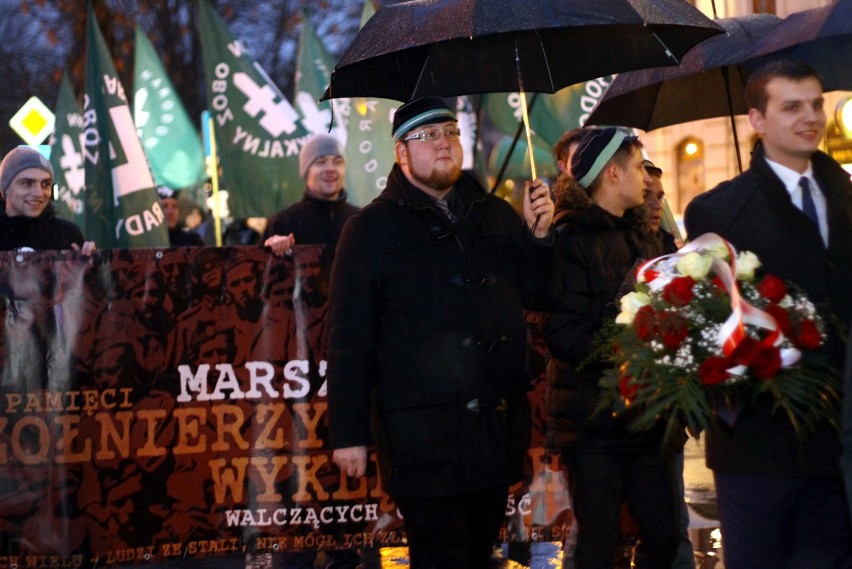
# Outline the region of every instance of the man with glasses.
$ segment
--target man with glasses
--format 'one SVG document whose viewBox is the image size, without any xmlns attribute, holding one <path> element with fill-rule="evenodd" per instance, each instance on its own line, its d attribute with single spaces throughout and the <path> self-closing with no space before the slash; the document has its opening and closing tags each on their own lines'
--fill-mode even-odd
<svg viewBox="0 0 852 569">
<path fill-rule="evenodd" d="M 486 568 L 504 516 L 509 484 L 519 479 L 529 438 L 528 377 L 524 368 L 526 331 L 521 308 L 546 309 L 555 292 L 555 236 L 551 228 L 553 206 L 547 186 L 537 179 L 526 184 L 523 220 L 509 204 L 487 193 L 472 177 L 462 173 L 462 151 L 455 113 L 439 98 L 427 96 L 401 106 L 392 121 L 396 161 L 382 195 L 350 218 L 343 231 L 332 270 L 328 348 L 329 426 L 335 461 L 349 477 L 365 476 L 369 443 L 376 441 L 383 486 L 392 495 L 404 519 L 412 567 Z M 375 420 L 371 430 L 371 401 L 375 399 Z"/>
</svg>

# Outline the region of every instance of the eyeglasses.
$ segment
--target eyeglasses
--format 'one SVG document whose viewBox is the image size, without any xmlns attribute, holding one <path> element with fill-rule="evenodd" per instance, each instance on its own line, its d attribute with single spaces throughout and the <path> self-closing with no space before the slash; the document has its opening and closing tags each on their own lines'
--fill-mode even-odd
<svg viewBox="0 0 852 569">
<path fill-rule="evenodd" d="M 433 128 L 427 128 L 407 136 L 402 140 L 407 141 L 413 140 L 430 141 L 435 141 L 439 139 L 442 133 L 450 140 L 459 138 L 461 132 L 459 128 L 446 128 L 444 129 L 435 127 Z"/>
</svg>

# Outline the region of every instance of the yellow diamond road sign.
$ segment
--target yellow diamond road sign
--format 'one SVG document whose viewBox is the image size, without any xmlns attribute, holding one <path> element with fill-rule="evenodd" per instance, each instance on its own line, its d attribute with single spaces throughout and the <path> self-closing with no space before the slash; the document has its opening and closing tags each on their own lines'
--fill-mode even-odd
<svg viewBox="0 0 852 569">
<path fill-rule="evenodd" d="M 52 111 L 48 108 L 34 95 L 28 100 L 14 116 L 10 119 L 9 124 L 14 131 L 29 145 L 39 145 L 53 132 L 55 123 L 55 117 Z"/>
</svg>

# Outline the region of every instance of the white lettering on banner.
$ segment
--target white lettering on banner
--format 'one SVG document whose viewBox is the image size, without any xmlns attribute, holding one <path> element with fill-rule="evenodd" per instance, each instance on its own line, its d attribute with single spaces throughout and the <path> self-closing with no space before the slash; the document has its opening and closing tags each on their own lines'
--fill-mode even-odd
<svg viewBox="0 0 852 569">
<path fill-rule="evenodd" d="M 271 157 L 285 157 L 285 144 L 287 148 L 286 155 L 289 156 L 298 155 L 299 141 L 295 141 L 285 140 L 283 146 L 281 141 L 274 139 L 261 139 L 253 136 L 237 125 L 233 141 L 233 144 L 237 147 L 242 140 L 242 151 L 262 158 Z M 306 139 L 299 139 L 303 141 Z"/>
<path fill-rule="evenodd" d="M 260 508 L 255 510 L 245 509 L 225 510 L 226 526 L 231 527 L 255 527 L 308 525 L 316 529 L 322 524 L 358 522 L 370 522 L 378 520 L 378 504 L 370 503 L 352 505 L 300 508 L 302 507 L 282 508 L 271 510 Z"/>
<path fill-rule="evenodd" d="M 120 239 L 122 230 L 126 230 L 128 234 L 135 237 L 144 234 L 161 225 L 164 220 L 164 215 L 160 207 L 159 202 L 155 201 L 150 205 L 150 210 L 146 209 L 140 214 L 134 214 L 126 218 L 121 218 L 116 222 L 115 235 L 117 239 Z"/>
<path fill-rule="evenodd" d="M 608 78 L 613 76 L 609 76 L 585 82 L 585 94 L 581 96 L 580 107 L 583 112 L 578 121 L 580 126 L 584 125 L 587 120 L 590 113 L 593 109 L 610 84 Z"/>
<path fill-rule="evenodd" d="M 177 367 L 180 380 L 180 395 L 175 399 L 179 402 L 200 401 L 243 400 L 257 400 L 265 395 L 273 398 L 296 399 L 306 397 L 310 390 L 310 382 L 308 378 L 310 364 L 309 360 L 290 360 L 283 366 L 280 390 L 273 383 L 275 379 L 272 363 L 260 361 L 248 361 L 238 373 L 230 363 L 216 364 L 213 368 L 218 376 L 211 392 L 209 380 L 211 364 L 201 364 L 194 370 L 190 365 L 181 365 Z M 324 393 L 326 389 L 325 381 L 326 361 L 322 359 L 319 364 L 319 376 L 324 379 L 320 392 Z M 245 383 L 239 380 L 245 375 L 244 371 L 248 373 L 247 382 L 249 390 L 244 390 Z"/>
<path fill-rule="evenodd" d="M 227 46 L 228 50 L 232 53 L 233 56 L 238 58 L 248 51 L 247 50 L 244 44 L 238 40 L 228 43 Z"/>
<path fill-rule="evenodd" d="M 103 77 L 104 85 L 108 94 L 119 97 L 117 98 L 126 103 L 127 101 L 125 93 L 122 85 L 118 78 L 105 74 Z"/>
<path fill-rule="evenodd" d="M 101 139 L 97 127 L 97 114 L 92 108 L 83 113 L 83 129 L 81 148 L 86 161 L 92 164 L 98 164 L 99 160 L 99 152 L 98 148 Z M 90 100 L 88 94 L 84 94 L 84 109 L 88 108 L 90 104 Z"/>
</svg>

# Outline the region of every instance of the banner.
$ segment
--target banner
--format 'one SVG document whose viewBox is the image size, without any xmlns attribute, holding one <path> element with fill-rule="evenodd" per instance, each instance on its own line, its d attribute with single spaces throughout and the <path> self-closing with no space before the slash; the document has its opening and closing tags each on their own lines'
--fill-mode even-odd
<svg viewBox="0 0 852 569">
<path fill-rule="evenodd" d="M 85 234 L 85 221 L 84 210 L 86 181 L 85 176 L 84 159 L 82 150 L 84 142 L 84 124 L 82 110 L 74 94 L 67 70 L 62 76 L 55 112 L 55 129 L 50 142 L 51 150 L 50 160 L 54 171 L 54 182 L 57 192 L 53 203 L 58 216 L 76 223 Z"/>
<path fill-rule="evenodd" d="M 146 157 L 136 131 L 125 94 L 89 1 L 87 12 L 86 42 L 87 46 L 86 79 L 83 114 L 84 120 L 84 146 L 86 188 L 85 197 L 85 237 L 96 242 L 98 248 L 168 246 L 168 233 Z"/>
<path fill-rule="evenodd" d="M 391 499 L 383 493 L 372 451 L 366 478 L 351 480 L 332 463 L 327 441 L 326 363 L 323 343 L 332 247 L 297 245 L 293 257 L 278 258 L 256 247 L 100 250 L 89 260 L 72 252 L 0 253 L 0 521 L 0 568 L 71 567 L 77 569 L 278 551 L 405 545 L 404 526 Z M 525 482 L 509 490 L 503 541 L 559 541 L 571 524 L 564 469 L 544 451 L 543 377 L 545 348 L 538 333 L 541 316 L 530 313 L 530 365 L 536 371 L 530 392 L 534 428 Z"/>
<path fill-rule="evenodd" d="M 199 136 L 164 69 L 152 44 L 141 28 L 137 24 L 135 36 L 134 91 L 133 115 L 138 134 L 149 162 L 155 183 L 175 189 L 180 189 L 205 181 L 204 155 Z"/>
<path fill-rule="evenodd" d="M 208 105 L 214 120 L 214 128 L 225 185 L 228 192 L 230 211 L 234 218 L 269 216 L 302 198 L 304 187 L 298 168 L 299 151 L 309 133 L 301 123 L 299 115 L 262 68 L 252 59 L 244 45 L 233 37 L 207 0 L 199 0 L 199 31 L 205 71 Z"/>
</svg>

